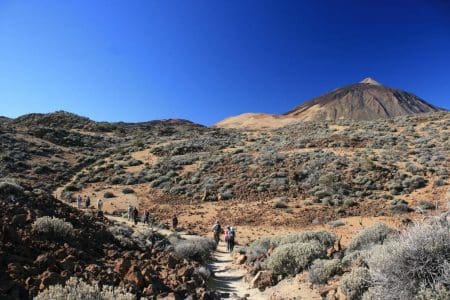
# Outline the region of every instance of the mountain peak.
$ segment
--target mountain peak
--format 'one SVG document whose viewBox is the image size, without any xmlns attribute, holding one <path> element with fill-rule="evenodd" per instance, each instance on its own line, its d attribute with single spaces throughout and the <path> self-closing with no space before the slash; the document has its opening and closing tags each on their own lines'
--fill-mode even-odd
<svg viewBox="0 0 450 300">
<path fill-rule="evenodd" d="M 372 78 L 370 77 L 368 77 L 359 82 L 361 83 L 368 84 L 377 85 L 381 85 L 381 84 Z"/>
</svg>

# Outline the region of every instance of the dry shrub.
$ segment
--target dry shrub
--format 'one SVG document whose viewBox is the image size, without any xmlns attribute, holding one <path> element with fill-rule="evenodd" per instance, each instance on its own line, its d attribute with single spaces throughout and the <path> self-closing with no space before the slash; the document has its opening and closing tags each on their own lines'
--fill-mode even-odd
<svg viewBox="0 0 450 300">
<path fill-rule="evenodd" d="M 450 289 L 450 233 L 448 223 L 444 222 L 441 223 L 437 222 L 432 224 L 420 224 L 410 228 L 397 238 L 374 251 L 368 262 L 372 279 L 373 289 L 374 295 L 381 299 L 413 299 L 420 296 L 420 299 L 430 299 L 427 295 L 448 293 Z"/>
<path fill-rule="evenodd" d="M 113 300 L 111 299 L 120 300 L 133 300 L 137 297 L 129 293 L 124 289 L 120 287 L 113 287 L 104 285 L 101 289 L 97 283 L 91 285 L 74 277 L 72 277 L 66 282 L 65 286 L 59 285 L 54 285 L 50 286 L 45 290 L 38 294 L 34 299 L 39 300 L 45 300 L 49 299 L 56 300 Z"/>
</svg>

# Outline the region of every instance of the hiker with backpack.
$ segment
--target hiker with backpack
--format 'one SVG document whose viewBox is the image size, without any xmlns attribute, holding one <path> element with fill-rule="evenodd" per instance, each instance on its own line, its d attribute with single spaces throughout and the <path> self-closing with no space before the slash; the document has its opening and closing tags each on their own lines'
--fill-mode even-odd
<svg viewBox="0 0 450 300">
<path fill-rule="evenodd" d="M 143 216 L 143 220 L 144 224 L 149 224 L 149 211 L 146 209 L 145 208 Z"/>
<path fill-rule="evenodd" d="M 220 235 L 222 231 L 221 225 L 220 225 L 219 221 L 216 221 L 216 222 L 213 226 L 214 239 L 217 245 L 219 243 L 220 239 Z"/>
<path fill-rule="evenodd" d="M 85 202 L 86 208 L 89 208 L 90 206 L 90 198 L 91 197 L 87 196 Z"/>
<path fill-rule="evenodd" d="M 235 244 L 235 231 L 233 227 L 230 227 L 230 231 L 228 235 L 229 245 L 229 252 L 233 252 Z"/>
<path fill-rule="evenodd" d="M 97 209 L 100 211 L 102 211 L 103 203 L 104 202 L 100 199 L 98 199 L 97 202 Z"/>
<path fill-rule="evenodd" d="M 77 204 L 77 208 L 80 209 L 81 209 L 82 203 L 82 199 L 80 195 L 78 195 L 76 200 Z"/>
<path fill-rule="evenodd" d="M 225 232 L 225 240 L 227 243 L 227 250 L 228 252 L 232 252 L 234 248 L 235 240 L 235 232 L 232 226 L 227 226 L 227 230 Z"/>
<path fill-rule="evenodd" d="M 131 221 L 133 218 L 133 211 L 134 213 L 133 206 L 130 204 L 129 203 L 128 210 L 128 221 Z"/>
<path fill-rule="evenodd" d="M 172 224 L 174 231 L 176 231 L 178 224 L 178 219 L 176 215 L 174 213 L 172 220 Z"/>
<path fill-rule="evenodd" d="M 133 218 L 135 225 L 137 225 L 139 216 L 138 214 L 138 210 L 135 206 L 133 212 Z"/>
</svg>

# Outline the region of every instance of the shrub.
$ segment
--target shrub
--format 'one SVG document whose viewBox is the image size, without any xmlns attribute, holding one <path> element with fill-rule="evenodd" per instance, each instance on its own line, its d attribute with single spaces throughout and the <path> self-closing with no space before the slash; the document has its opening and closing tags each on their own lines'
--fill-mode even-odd
<svg viewBox="0 0 450 300">
<path fill-rule="evenodd" d="M 327 282 L 331 277 L 342 272 L 342 265 L 339 259 L 325 260 L 327 259 L 316 259 L 310 267 L 308 276 L 311 283 L 318 284 L 323 284 Z"/>
<path fill-rule="evenodd" d="M 195 273 L 199 275 L 206 281 L 210 278 L 212 273 L 211 270 L 204 266 L 199 266 L 201 267 L 196 268 L 194 272 Z"/>
<path fill-rule="evenodd" d="M 103 196 L 105 197 L 103 198 L 112 198 L 116 196 L 111 192 L 105 192 Z"/>
<path fill-rule="evenodd" d="M 124 288 L 103 285 L 101 289 L 96 282 L 92 285 L 91 285 L 72 276 L 65 284 L 65 286 L 59 285 L 54 285 L 50 286 L 45 290 L 38 294 L 34 299 L 39 300 L 45 300 L 49 299 L 56 300 L 108 300 L 112 299 L 123 300 L 133 300 L 137 298 L 134 295 L 127 292 Z"/>
<path fill-rule="evenodd" d="M 250 244 L 249 249 L 250 250 L 257 248 L 265 249 L 266 252 L 270 248 L 271 248 L 286 244 L 295 243 L 314 241 L 317 241 L 325 248 L 332 246 L 336 240 L 336 235 L 332 233 L 324 231 L 306 231 L 299 233 L 293 233 L 285 235 L 278 236 L 274 236 L 262 237 L 258 239 Z"/>
<path fill-rule="evenodd" d="M 127 187 L 123 189 L 122 192 L 124 194 L 130 194 L 134 193 L 134 190 L 131 188 Z"/>
<path fill-rule="evenodd" d="M 322 244 L 316 241 L 312 241 L 308 242 L 301 242 L 282 245 L 276 248 L 272 254 L 267 260 L 266 267 L 277 274 L 288 275 L 295 275 L 307 268 L 311 263 L 313 261 L 318 258 L 323 258 L 327 256 Z"/>
<path fill-rule="evenodd" d="M 424 210 L 430 210 L 435 209 L 435 205 L 431 202 L 429 201 L 421 200 L 420 202 L 419 200 L 418 207 Z"/>
<path fill-rule="evenodd" d="M 427 295 L 438 291 L 444 289 L 450 290 L 450 232 L 447 224 L 434 223 L 436 224 L 421 224 L 410 228 L 397 238 L 382 247 L 372 254 L 368 262 L 373 283 L 373 291 L 376 297 L 387 300 L 392 299 L 413 299 L 417 294 Z"/>
<path fill-rule="evenodd" d="M 348 300 L 357 300 L 362 299 L 363 295 L 370 285 L 370 274 L 368 269 L 361 267 L 359 267 L 354 269 L 350 272 L 343 275 L 340 284 L 342 291 L 347 297 Z"/>
<path fill-rule="evenodd" d="M 334 220 L 336 221 L 332 221 L 328 222 L 328 225 L 332 227 L 338 227 L 343 226 L 346 224 L 341 220 Z"/>
<path fill-rule="evenodd" d="M 209 261 L 211 257 L 211 252 L 217 247 L 214 241 L 208 238 L 199 237 L 187 240 L 176 238 L 171 239 L 171 243 L 174 244 L 174 249 L 177 256 L 184 258 L 195 260 L 199 262 L 204 262 Z"/>
<path fill-rule="evenodd" d="M 286 203 L 283 201 L 279 200 L 275 202 L 273 206 L 274 208 L 283 209 L 288 207 L 287 203 Z"/>
<path fill-rule="evenodd" d="M 374 245 L 381 244 L 388 238 L 394 236 L 398 232 L 394 229 L 389 227 L 383 223 L 378 223 L 373 226 L 368 228 L 361 231 L 352 238 L 346 250 L 347 254 L 356 250 L 363 250 L 368 249 Z"/>
<path fill-rule="evenodd" d="M 291 243 L 304 242 L 317 241 L 322 247 L 326 248 L 330 247 L 335 244 L 336 239 L 336 235 L 332 233 L 324 231 L 305 231 L 300 233 L 295 233 L 282 236 L 277 241 L 278 245 L 282 245 Z"/>
<path fill-rule="evenodd" d="M 65 187 L 65 191 L 73 192 L 81 190 L 79 189 L 80 188 L 75 185 L 70 184 Z"/>
<path fill-rule="evenodd" d="M 0 195 L 7 196 L 12 195 L 17 196 L 22 194 L 24 189 L 19 185 L 14 183 L 8 182 L 0 182 Z"/>
<path fill-rule="evenodd" d="M 34 231 L 48 235 L 49 237 L 64 238 L 69 238 L 74 236 L 74 229 L 72 224 L 70 223 L 55 217 L 44 216 L 37 219 L 33 222 L 32 227 Z"/>
</svg>

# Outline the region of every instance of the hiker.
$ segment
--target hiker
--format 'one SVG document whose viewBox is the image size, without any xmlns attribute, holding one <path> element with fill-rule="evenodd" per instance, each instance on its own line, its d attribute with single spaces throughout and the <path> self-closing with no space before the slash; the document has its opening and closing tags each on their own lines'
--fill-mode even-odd
<svg viewBox="0 0 450 300">
<path fill-rule="evenodd" d="M 128 221 L 131 221 L 133 218 L 133 206 L 130 204 L 128 207 Z"/>
<path fill-rule="evenodd" d="M 80 195 L 78 195 L 76 200 L 77 204 L 77 208 L 80 209 L 81 209 L 82 201 L 82 199 Z"/>
<path fill-rule="evenodd" d="M 172 220 L 172 225 L 174 230 L 176 231 L 178 224 L 178 220 L 176 215 L 174 213 Z"/>
<path fill-rule="evenodd" d="M 219 221 L 216 221 L 216 222 L 213 226 L 214 239 L 217 245 L 219 243 L 220 239 L 220 235 L 222 231 L 221 225 L 220 225 Z"/>
<path fill-rule="evenodd" d="M 138 221 L 138 210 L 135 206 L 133 212 L 133 217 L 135 225 L 137 225 Z"/>
<path fill-rule="evenodd" d="M 227 250 L 228 252 L 232 252 L 234 248 L 235 240 L 235 232 L 233 228 L 234 227 L 228 226 L 227 225 L 227 229 L 225 233 L 225 239 L 227 243 Z"/>
<path fill-rule="evenodd" d="M 143 220 L 144 224 L 149 224 L 149 211 L 146 209 L 145 208 L 143 216 Z"/>
<path fill-rule="evenodd" d="M 89 208 L 90 204 L 90 197 L 88 196 L 86 196 L 86 201 L 85 199 L 86 203 L 85 201 L 86 207 L 87 208 Z"/>
<path fill-rule="evenodd" d="M 103 203 L 104 202 L 100 199 L 98 199 L 97 202 L 97 207 L 99 211 L 102 211 Z"/>
</svg>

